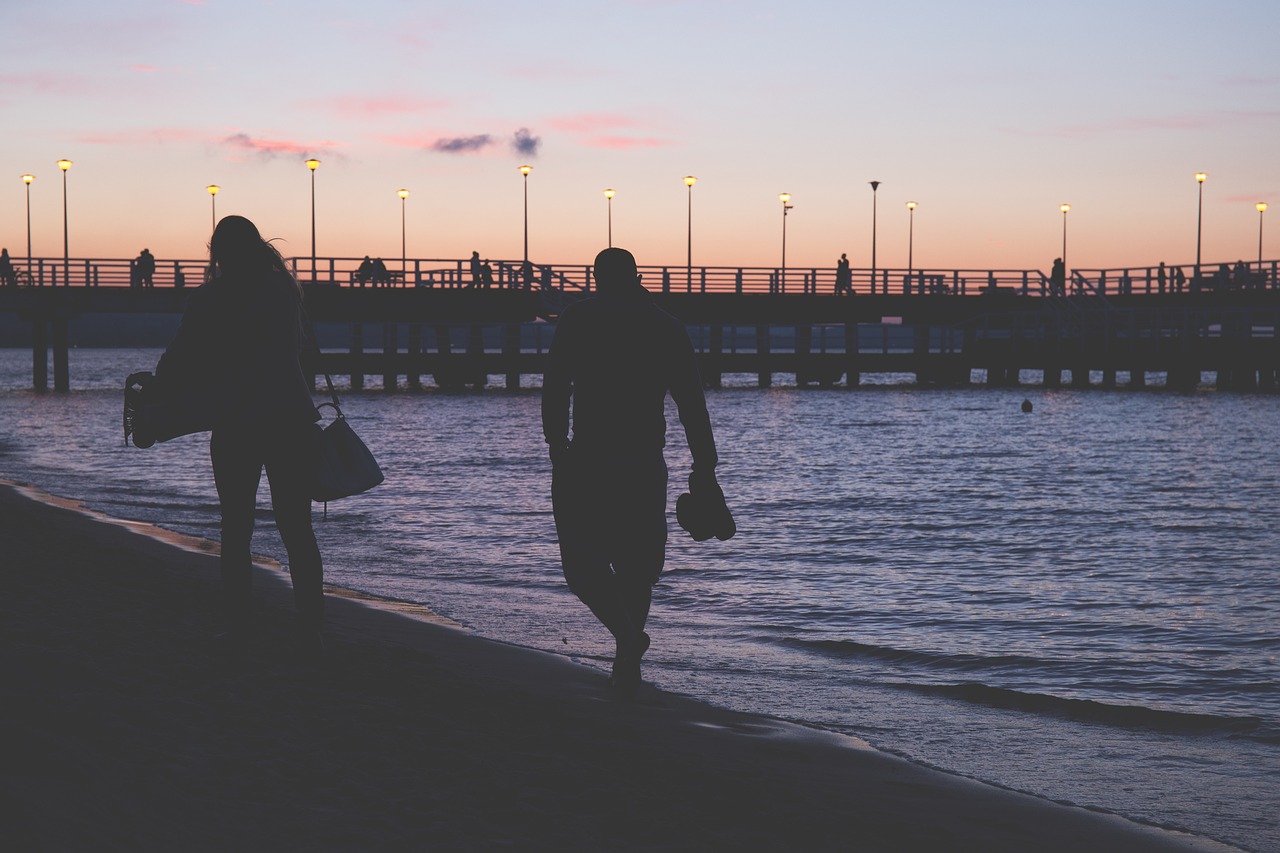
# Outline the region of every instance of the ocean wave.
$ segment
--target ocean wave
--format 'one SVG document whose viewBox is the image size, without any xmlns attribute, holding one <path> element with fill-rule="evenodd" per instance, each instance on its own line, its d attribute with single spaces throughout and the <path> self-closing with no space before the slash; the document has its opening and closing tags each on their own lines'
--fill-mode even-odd
<svg viewBox="0 0 1280 853">
<path fill-rule="evenodd" d="M 1075 699 L 1021 691 L 973 682 L 943 685 L 895 684 L 898 688 L 924 694 L 941 696 L 973 704 L 1028 713 L 1061 717 L 1082 722 L 1092 722 L 1127 728 L 1138 728 L 1167 733 L 1241 736 L 1268 743 L 1280 743 L 1280 730 L 1253 716 L 1233 716 L 1195 713 L 1152 708 L 1143 706 L 1111 704 L 1088 699 Z"/>
<path fill-rule="evenodd" d="M 1041 667 L 1052 662 L 1021 655 L 1004 655 L 988 656 L 957 653 L 942 653 L 900 649 L 844 640 L 808 640 L 788 636 L 780 641 L 784 645 L 842 658 L 854 658 L 863 657 L 911 665 L 962 670 Z"/>
</svg>

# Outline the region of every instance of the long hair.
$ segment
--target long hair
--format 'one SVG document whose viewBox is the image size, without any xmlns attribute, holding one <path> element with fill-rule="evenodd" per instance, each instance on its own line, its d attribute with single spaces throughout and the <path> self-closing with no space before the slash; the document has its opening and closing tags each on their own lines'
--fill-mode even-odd
<svg viewBox="0 0 1280 853">
<path fill-rule="evenodd" d="M 262 238 L 258 229 L 248 218 L 231 214 L 219 221 L 209 242 L 209 261 L 204 280 L 210 281 L 222 274 L 232 273 L 247 274 L 281 273 L 286 275 L 301 298 L 301 290 L 280 253 L 267 241 Z"/>
</svg>

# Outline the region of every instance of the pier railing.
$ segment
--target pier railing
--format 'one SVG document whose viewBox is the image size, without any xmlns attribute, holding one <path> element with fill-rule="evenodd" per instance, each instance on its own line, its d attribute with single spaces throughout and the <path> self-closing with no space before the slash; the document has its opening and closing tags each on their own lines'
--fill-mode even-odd
<svg viewBox="0 0 1280 853">
<path fill-rule="evenodd" d="M 490 260 L 490 282 L 472 269 L 469 259 L 407 259 L 386 261 L 387 273 L 383 281 L 361 280 L 357 273 L 362 258 L 323 258 L 292 258 L 287 261 L 300 282 L 343 287 L 469 288 L 474 287 L 516 288 L 565 294 L 569 299 L 595 290 L 590 264 L 525 264 L 517 260 Z M 1267 261 L 1201 264 L 1198 275 L 1194 264 L 1159 266 L 1073 270 L 1066 288 L 1070 295 L 1103 297 L 1121 295 L 1280 289 L 1280 259 Z M 917 295 L 977 295 L 996 292 L 1042 297 L 1059 295 L 1045 272 L 1027 269 L 891 269 L 850 269 L 847 287 L 841 284 L 838 290 L 852 294 Z M 716 294 L 836 294 L 838 281 L 836 268 L 792 267 L 661 266 L 640 267 L 645 286 L 654 292 Z M 70 258 L 14 258 L 13 263 L 19 286 L 170 287 L 195 286 L 202 282 L 207 262 L 202 259 L 159 259 L 148 283 L 140 278 L 133 259 Z"/>
</svg>

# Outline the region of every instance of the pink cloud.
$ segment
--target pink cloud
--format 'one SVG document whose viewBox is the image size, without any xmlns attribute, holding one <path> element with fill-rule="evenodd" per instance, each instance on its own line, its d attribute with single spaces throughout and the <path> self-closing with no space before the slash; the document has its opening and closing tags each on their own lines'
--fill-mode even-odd
<svg viewBox="0 0 1280 853">
<path fill-rule="evenodd" d="M 351 118 L 373 118 L 398 114 L 413 114 L 437 110 L 448 106 L 448 101 L 441 99 L 429 99 L 411 96 L 382 96 L 342 95 L 316 102 L 312 101 L 310 105 L 330 110 L 341 116 Z"/>
<path fill-rule="evenodd" d="M 240 159 L 245 155 L 252 155 L 268 159 L 283 155 L 306 156 L 341 147 L 341 143 L 332 142 L 306 143 L 283 139 L 270 139 L 254 136 L 241 132 L 217 140 L 220 144 L 233 150 L 233 159 Z"/>
<path fill-rule="evenodd" d="M 158 67 L 150 65 L 134 65 L 130 66 L 131 70 L 142 72 L 156 72 Z"/>
<path fill-rule="evenodd" d="M 589 147 L 619 150 L 626 150 L 640 148 L 650 148 L 667 147 L 675 144 L 672 141 L 654 138 L 641 138 L 607 135 L 594 137 L 583 140 L 584 144 Z"/>
</svg>

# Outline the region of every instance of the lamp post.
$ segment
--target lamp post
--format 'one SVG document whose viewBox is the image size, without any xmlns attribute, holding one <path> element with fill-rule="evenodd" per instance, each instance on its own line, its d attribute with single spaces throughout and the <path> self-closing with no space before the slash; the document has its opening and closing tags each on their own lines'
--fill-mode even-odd
<svg viewBox="0 0 1280 853">
<path fill-rule="evenodd" d="M 63 182 L 64 220 L 64 285 L 69 285 L 69 249 L 68 226 L 67 185 L 67 172 L 74 163 L 67 159 L 60 159 L 56 163 L 62 172 Z"/>
<path fill-rule="evenodd" d="M 1060 205 L 1060 210 L 1063 216 L 1062 233 L 1062 258 L 1064 269 L 1064 275 L 1066 270 L 1067 248 L 1067 215 L 1071 208 L 1070 204 L 1064 203 Z"/>
<path fill-rule="evenodd" d="M 1266 202 L 1257 202 L 1255 207 L 1259 214 L 1259 228 L 1258 251 L 1258 263 L 1261 264 L 1263 255 L 1263 215 L 1269 206 Z"/>
<path fill-rule="evenodd" d="M 779 292 L 785 292 L 786 254 L 786 220 L 788 212 L 794 207 L 790 204 L 791 194 L 783 192 L 779 194 L 778 198 L 782 205 L 782 242 L 781 265 L 779 280 Z"/>
<path fill-rule="evenodd" d="M 529 258 L 528 245 L 528 177 L 533 167 L 529 165 L 522 165 L 517 168 L 523 177 L 523 192 L 524 224 L 523 229 L 524 239 L 523 260 L 526 264 Z"/>
<path fill-rule="evenodd" d="M 30 184 L 34 181 L 35 176 L 31 174 L 23 174 L 21 178 L 25 184 L 26 202 L 27 249 L 27 269 L 29 280 L 31 272 L 31 258 L 32 254 L 31 241 L 30 193 Z"/>
<path fill-rule="evenodd" d="M 871 292 L 875 294 L 877 264 L 876 259 L 876 202 L 878 186 L 882 183 L 874 180 L 869 182 L 873 192 L 873 214 L 872 247 L 871 282 Z"/>
<path fill-rule="evenodd" d="M 407 244 L 406 231 L 406 200 L 410 193 L 408 189 L 401 188 L 397 190 L 397 194 L 401 201 L 402 223 L 402 286 L 404 283 L 404 277 L 407 269 L 406 258 L 406 248 Z"/>
<path fill-rule="evenodd" d="M 210 184 L 206 188 L 211 197 L 211 231 L 216 229 L 216 195 L 221 188 L 217 185 Z"/>
<path fill-rule="evenodd" d="M 316 279 L 316 229 L 315 194 L 315 173 L 320 163 L 319 159 L 309 158 L 304 162 L 311 173 L 311 276 L 313 283 Z"/>
<path fill-rule="evenodd" d="M 915 201 L 910 201 L 906 203 L 909 212 L 909 242 L 908 265 L 908 281 L 911 281 L 913 274 L 913 233 L 914 211 L 918 205 Z"/>
<path fill-rule="evenodd" d="M 608 233 L 608 247 L 612 248 L 611 206 L 612 200 L 616 194 L 615 190 L 610 188 L 602 191 L 607 201 Z"/>
<path fill-rule="evenodd" d="M 691 290 L 691 262 L 692 228 L 691 224 L 692 216 L 692 188 L 698 179 L 695 176 L 689 175 L 682 179 L 687 188 L 687 205 L 688 209 L 687 222 L 687 290 Z"/>
<path fill-rule="evenodd" d="M 1203 199 L 1203 187 L 1204 183 L 1207 178 L 1207 174 L 1203 172 L 1199 172 L 1194 175 L 1198 185 L 1197 239 L 1196 252 L 1195 275 L 1198 280 L 1200 276 L 1201 258 L 1202 219 Z"/>
</svg>

